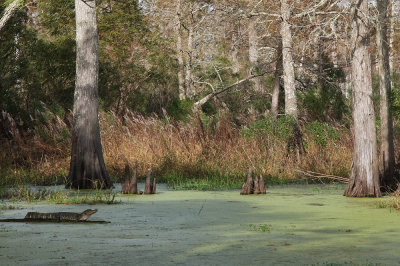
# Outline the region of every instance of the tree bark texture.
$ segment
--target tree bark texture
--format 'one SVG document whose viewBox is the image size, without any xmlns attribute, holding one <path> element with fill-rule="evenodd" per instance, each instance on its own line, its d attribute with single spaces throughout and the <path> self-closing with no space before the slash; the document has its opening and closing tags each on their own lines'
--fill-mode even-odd
<svg viewBox="0 0 400 266">
<path fill-rule="evenodd" d="M 130 168 L 128 163 L 126 164 L 124 177 L 121 180 L 121 186 L 122 188 L 121 193 L 124 194 L 140 194 L 137 188 L 137 171 L 138 165 L 136 161 L 135 168 L 133 169 L 133 173 L 131 177 L 131 173 Z"/>
<path fill-rule="evenodd" d="M 176 0 L 176 29 L 177 41 L 176 45 L 178 61 L 178 77 L 179 95 L 179 99 L 182 100 L 186 99 L 185 82 L 184 56 L 183 52 L 182 41 L 182 13 L 181 15 L 182 10 L 181 5 L 182 7 L 182 0 Z"/>
<path fill-rule="evenodd" d="M 257 21 L 256 17 L 251 17 L 250 19 L 249 17 L 248 31 L 249 53 L 249 60 L 251 65 L 249 71 L 250 69 L 249 74 L 251 74 L 252 73 L 254 68 L 258 65 L 259 56 L 258 49 L 258 38 L 256 26 L 257 25 Z M 254 78 L 254 87 L 255 91 L 259 92 L 263 92 L 264 88 L 263 84 L 262 77 L 256 77 L 258 78 Z"/>
<path fill-rule="evenodd" d="M 156 178 L 153 179 L 153 181 L 151 181 L 152 169 L 153 168 L 149 168 L 147 172 L 146 180 L 145 185 L 145 189 L 144 194 L 148 195 L 149 194 L 155 194 L 156 192 Z"/>
<path fill-rule="evenodd" d="M 371 73 L 371 63 L 369 49 L 370 40 L 368 24 L 368 0 L 352 0 L 351 25 L 352 63 L 353 106 L 354 137 L 353 165 L 352 165 L 350 181 L 347 187 L 344 195 L 351 197 L 377 197 L 381 196 L 379 183 L 378 162 L 375 117 L 373 102 L 373 97 Z"/>
<path fill-rule="evenodd" d="M 278 115 L 279 101 L 280 83 L 282 68 L 282 40 L 279 40 L 277 52 L 277 58 L 274 76 L 274 81 L 272 97 L 271 111 L 274 118 L 275 119 L 276 119 Z"/>
<path fill-rule="evenodd" d="M 256 177 L 253 181 L 252 174 L 252 168 L 249 168 L 248 173 L 248 177 L 246 183 L 243 184 L 242 187 L 240 195 L 261 194 L 266 194 L 266 190 L 264 181 L 262 175 L 260 175 L 260 178 Z"/>
<path fill-rule="evenodd" d="M 294 117 L 297 119 L 298 113 L 296 94 L 295 81 L 295 77 L 293 55 L 293 43 L 291 29 L 289 22 L 291 12 L 290 7 L 289 0 L 281 0 L 281 14 L 282 18 L 280 34 L 281 34 L 282 40 L 283 75 L 285 95 L 285 113 Z"/>
<path fill-rule="evenodd" d="M 20 0 L 16 0 L 12 2 L 6 7 L 0 20 L 0 33 L 2 30 L 13 15 L 18 9 L 20 6 L 21 1 Z"/>
<path fill-rule="evenodd" d="M 238 52 L 238 45 L 237 43 L 239 39 L 237 35 L 238 35 L 238 32 L 236 31 L 232 34 L 231 51 L 232 69 L 232 73 L 234 74 L 238 74 L 240 70 L 240 62 Z"/>
<path fill-rule="evenodd" d="M 394 151 L 393 128 L 393 122 L 391 108 L 390 104 L 391 86 L 388 45 L 387 30 L 387 24 L 388 20 L 387 16 L 387 12 L 389 4 L 388 0 L 377 1 L 378 14 L 377 31 L 376 35 L 378 64 L 378 72 L 380 79 L 380 108 L 381 130 L 380 134 L 381 144 L 379 156 L 379 166 L 381 185 L 388 190 L 395 190 L 396 188 L 397 182 L 394 177 L 395 155 Z"/>
<path fill-rule="evenodd" d="M 70 169 L 69 173 L 67 186 L 74 188 L 86 189 L 87 188 L 111 188 L 112 184 L 107 173 L 104 161 L 101 142 L 98 115 L 98 42 L 96 16 L 96 1 L 91 1 L 75 0 L 76 24 L 76 42 L 77 46 L 76 69 L 76 80 L 74 97 L 72 149 Z"/>
<path fill-rule="evenodd" d="M 185 83 L 186 93 L 189 98 L 195 95 L 195 92 L 193 91 L 192 80 L 192 64 L 194 45 L 193 47 L 194 27 L 194 23 L 192 11 L 192 3 L 190 3 L 190 21 L 188 27 L 188 31 L 187 50 L 186 71 L 185 79 Z"/>
<path fill-rule="evenodd" d="M 397 0 L 390 0 L 391 4 L 391 8 L 390 17 L 391 15 L 390 24 L 390 29 L 389 48 L 389 53 L 390 51 L 389 58 L 389 64 L 390 70 L 392 70 L 394 66 L 393 65 L 394 59 L 394 55 L 393 46 L 394 40 L 395 26 L 397 18 L 396 11 L 395 12 L 397 5 Z"/>
</svg>

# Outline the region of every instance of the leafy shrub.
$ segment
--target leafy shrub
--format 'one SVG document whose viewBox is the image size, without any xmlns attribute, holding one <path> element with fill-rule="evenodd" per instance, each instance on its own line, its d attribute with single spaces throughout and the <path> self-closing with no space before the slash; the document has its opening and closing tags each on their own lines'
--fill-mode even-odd
<svg viewBox="0 0 400 266">
<path fill-rule="evenodd" d="M 312 136 L 313 141 L 319 145 L 320 146 L 325 147 L 327 144 L 329 140 L 335 140 L 339 139 L 340 135 L 338 131 L 334 128 L 325 123 L 317 121 L 314 121 L 314 122 L 306 124 L 306 132 L 310 135 Z"/>
<path fill-rule="evenodd" d="M 193 101 L 189 100 L 178 100 L 173 102 L 167 106 L 166 110 L 169 116 L 171 116 L 174 120 L 181 121 L 186 119 L 188 115 L 192 114 L 193 105 Z"/>
<path fill-rule="evenodd" d="M 294 118 L 290 116 L 282 116 L 275 120 L 271 117 L 268 117 L 263 119 L 257 120 L 250 124 L 245 128 L 241 130 L 241 135 L 247 138 L 251 138 L 256 136 L 271 135 L 275 136 L 282 140 L 289 140 L 293 133 L 293 127 L 296 122 Z"/>
</svg>

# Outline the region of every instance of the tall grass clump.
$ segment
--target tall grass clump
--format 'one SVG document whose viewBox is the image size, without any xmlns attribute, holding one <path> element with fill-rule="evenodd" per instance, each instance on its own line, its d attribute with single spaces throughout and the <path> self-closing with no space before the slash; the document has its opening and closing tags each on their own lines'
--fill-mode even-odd
<svg viewBox="0 0 400 266">
<path fill-rule="evenodd" d="M 139 178 L 143 178 L 148 168 L 153 166 L 153 173 L 159 182 L 165 182 L 176 188 L 194 189 L 239 188 L 246 178 L 248 168 L 252 167 L 257 175 L 262 174 L 268 184 L 278 184 L 296 181 L 299 177 L 298 169 L 339 176 L 348 177 L 351 161 L 352 140 L 350 130 L 344 127 L 334 127 L 324 123 L 316 122 L 309 123 L 301 122 L 300 127 L 303 134 L 303 143 L 306 149 L 304 157 L 299 162 L 288 150 L 288 141 L 291 137 L 294 120 L 283 116 L 275 120 L 268 116 L 242 124 L 229 113 L 220 111 L 213 115 L 195 114 L 188 114 L 186 105 L 177 108 L 185 111 L 186 118 L 182 120 L 181 111 L 172 111 L 177 119 L 170 117 L 167 110 L 161 118 L 155 115 L 147 117 L 128 111 L 121 118 L 112 112 L 100 112 L 101 135 L 105 160 L 108 171 L 114 181 L 118 181 L 123 172 L 126 162 L 133 166 L 137 161 Z M 28 184 L 47 185 L 63 184 L 68 173 L 70 156 L 71 116 L 68 112 L 62 116 L 46 114 L 41 122 L 36 125 L 32 131 L 1 140 L 0 153 L 0 186 Z"/>
</svg>

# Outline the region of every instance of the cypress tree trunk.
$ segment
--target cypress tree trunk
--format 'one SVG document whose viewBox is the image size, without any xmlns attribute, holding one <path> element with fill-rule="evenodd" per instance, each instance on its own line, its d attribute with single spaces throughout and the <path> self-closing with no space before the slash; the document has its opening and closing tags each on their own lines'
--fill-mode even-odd
<svg viewBox="0 0 400 266">
<path fill-rule="evenodd" d="M 113 185 L 107 174 L 103 157 L 98 116 L 98 42 L 96 18 L 96 4 L 95 0 L 89 1 L 75 0 L 76 24 L 76 42 L 77 46 L 76 69 L 76 80 L 74 97 L 72 149 L 70 169 L 69 173 L 67 186 L 74 188 L 86 189 L 87 188 L 109 188 Z"/>
<path fill-rule="evenodd" d="M 389 60 L 388 42 L 387 33 L 387 20 L 388 0 L 381 0 L 377 1 L 378 15 L 377 32 L 376 37 L 377 45 L 378 67 L 378 71 L 380 79 L 380 107 L 381 129 L 381 136 L 380 134 L 381 144 L 379 157 L 380 163 L 379 161 L 380 167 L 379 166 L 380 173 L 381 185 L 387 190 L 392 190 L 396 189 L 397 182 L 394 177 L 395 153 L 394 155 L 393 124 L 390 102 L 391 86 Z"/>
<path fill-rule="evenodd" d="M 352 0 L 351 42 L 352 46 L 352 71 L 353 93 L 354 147 L 353 158 L 353 163 L 351 171 L 351 178 L 344 195 L 351 197 L 377 197 L 381 196 L 379 184 L 378 163 L 376 133 L 375 116 L 373 102 L 373 97 L 371 73 L 371 63 L 369 49 L 369 29 L 367 24 L 369 19 L 368 16 L 368 0 Z"/>
<path fill-rule="evenodd" d="M 289 22 L 290 16 L 290 9 L 289 0 L 281 0 L 281 14 L 282 18 L 281 27 L 280 33 L 282 38 L 282 45 L 283 75 L 285 95 L 285 113 L 294 117 L 297 119 L 298 114 L 296 94 L 295 83 L 295 77 L 293 55 L 292 56 L 293 50 L 293 43 L 291 30 Z"/>
</svg>

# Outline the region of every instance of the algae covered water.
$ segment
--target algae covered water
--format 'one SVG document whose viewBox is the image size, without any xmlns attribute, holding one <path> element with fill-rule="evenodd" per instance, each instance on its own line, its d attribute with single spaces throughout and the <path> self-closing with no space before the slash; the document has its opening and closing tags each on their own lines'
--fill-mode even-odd
<svg viewBox="0 0 400 266">
<path fill-rule="evenodd" d="M 89 220 L 107 220 L 110 224 L 44 224 L 0 223 L 0 265 L 77 265 L 81 264 L 100 265 L 252 265 L 357 264 L 376 264 L 391 265 L 400 263 L 400 212 L 376 208 L 377 199 L 359 199 L 342 197 L 344 186 L 290 186 L 269 188 L 266 195 L 241 196 L 238 191 L 224 191 L 210 192 L 169 190 L 164 186 L 159 186 L 157 195 L 120 196 L 121 204 L 113 205 L 95 205 L 98 210 Z M 2 211 L 0 215 L 0 219 L 13 218 L 23 218 L 28 211 L 50 212 L 67 211 L 79 212 L 94 206 L 78 205 L 18 204 L 21 209 Z"/>
</svg>

